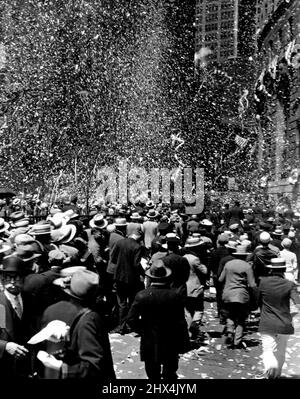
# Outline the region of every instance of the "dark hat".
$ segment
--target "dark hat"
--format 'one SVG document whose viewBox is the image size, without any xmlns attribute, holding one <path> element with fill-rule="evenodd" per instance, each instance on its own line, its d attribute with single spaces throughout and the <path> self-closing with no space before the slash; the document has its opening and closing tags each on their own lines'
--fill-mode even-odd
<svg viewBox="0 0 300 399">
<path fill-rule="evenodd" d="M 172 272 L 170 271 L 172 270 L 166 267 L 161 259 L 157 259 L 159 260 L 154 261 L 150 268 L 147 270 L 146 270 L 145 274 L 151 279 L 156 281 L 163 280 L 170 276 Z"/>
<path fill-rule="evenodd" d="M 259 224 L 260 228 L 266 231 L 270 231 L 272 229 L 272 225 L 268 223 L 264 222 L 260 222 Z"/>
<path fill-rule="evenodd" d="M 150 200 L 146 202 L 146 206 L 149 210 L 150 209 L 155 207 L 155 203 L 151 200 Z"/>
<path fill-rule="evenodd" d="M 161 234 L 166 233 L 170 231 L 170 224 L 166 222 L 161 222 L 158 226 L 158 230 Z"/>
<path fill-rule="evenodd" d="M 20 274 L 26 274 L 28 271 L 26 263 L 16 255 L 12 254 L 3 258 L 2 263 L 0 267 L 0 271 L 1 273 L 12 272 Z"/>
<path fill-rule="evenodd" d="M 75 202 L 79 199 L 78 198 L 77 194 L 73 194 L 70 198 L 70 201 L 74 203 Z"/>
<path fill-rule="evenodd" d="M 95 294 L 99 285 L 99 278 L 98 274 L 88 270 L 82 270 L 76 272 L 72 275 L 69 288 L 64 288 L 64 291 L 69 295 L 79 300 L 83 300 Z"/>
<path fill-rule="evenodd" d="M 294 228 L 299 229 L 300 229 L 300 221 L 297 221 L 293 223 Z"/>
<path fill-rule="evenodd" d="M 159 214 L 156 210 L 152 209 L 150 209 L 148 213 L 145 215 L 149 218 L 156 218 Z"/>
<path fill-rule="evenodd" d="M 157 242 L 158 245 L 164 249 L 167 249 L 167 241 L 165 237 L 164 236 L 160 236 Z"/>
</svg>

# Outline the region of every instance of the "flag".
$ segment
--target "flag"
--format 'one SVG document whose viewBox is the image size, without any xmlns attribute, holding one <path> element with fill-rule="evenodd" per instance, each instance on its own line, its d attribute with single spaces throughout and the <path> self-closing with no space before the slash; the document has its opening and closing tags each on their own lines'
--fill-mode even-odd
<svg viewBox="0 0 300 399">
<path fill-rule="evenodd" d="M 246 139 L 238 135 L 236 135 L 235 138 L 235 142 L 241 149 L 245 147 L 248 141 L 248 139 Z"/>
</svg>

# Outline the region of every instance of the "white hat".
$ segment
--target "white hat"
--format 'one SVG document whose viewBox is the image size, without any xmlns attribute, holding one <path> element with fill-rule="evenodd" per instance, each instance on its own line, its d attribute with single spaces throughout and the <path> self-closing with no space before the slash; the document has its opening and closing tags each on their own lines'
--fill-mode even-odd
<svg viewBox="0 0 300 399">
<path fill-rule="evenodd" d="M 269 233 L 267 232 L 263 232 L 261 233 L 260 233 L 259 237 L 259 241 L 264 244 L 265 243 L 269 243 L 271 241 L 271 237 Z"/>
<path fill-rule="evenodd" d="M 286 263 L 285 259 L 281 258 L 272 258 L 271 260 L 271 264 L 267 264 L 266 267 L 274 269 L 281 269 L 286 267 Z"/>
<path fill-rule="evenodd" d="M 210 220 L 206 219 L 203 219 L 200 223 L 201 225 L 206 226 L 212 226 L 213 224 Z"/>
</svg>

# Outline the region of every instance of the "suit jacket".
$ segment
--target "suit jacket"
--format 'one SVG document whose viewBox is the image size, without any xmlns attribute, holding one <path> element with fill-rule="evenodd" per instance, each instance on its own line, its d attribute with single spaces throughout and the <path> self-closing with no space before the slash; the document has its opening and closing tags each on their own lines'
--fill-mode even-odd
<svg viewBox="0 0 300 399">
<path fill-rule="evenodd" d="M 229 303 L 235 302 L 245 304 L 250 302 L 249 287 L 253 288 L 257 287 L 256 286 L 254 278 L 253 271 L 250 264 L 243 260 L 237 259 L 233 259 L 228 261 L 225 265 L 223 270 L 219 278 L 219 282 L 225 281 L 225 284 L 222 296 L 223 301 Z"/>
<path fill-rule="evenodd" d="M 21 320 L 19 319 L 10 302 L 6 297 L 3 291 L 0 294 L 0 316 L 1 320 L 0 331 L 0 371 L 1 379 L 10 378 L 27 378 L 30 372 L 30 359 L 29 355 L 21 359 L 16 359 L 5 351 L 5 349 L 7 342 L 14 342 L 18 344 L 26 346 L 26 343 L 29 338 L 25 311 L 23 308 L 23 315 Z"/>
<path fill-rule="evenodd" d="M 188 280 L 186 284 L 187 286 L 187 296 L 192 297 L 198 297 L 202 295 L 204 291 L 205 277 L 205 276 L 207 272 L 207 267 L 202 264 L 201 263 L 199 258 L 193 254 L 187 254 L 183 256 L 188 260 L 190 267 L 190 272 Z"/>
<path fill-rule="evenodd" d="M 190 272 L 190 266 L 188 260 L 182 256 L 174 253 L 171 253 L 164 257 L 163 261 L 166 267 L 170 268 L 172 272 L 171 278 L 171 287 L 178 288 L 178 292 L 181 292 L 183 296 L 187 296 L 187 290 L 186 283 L 189 278 Z"/>
<path fill-rule="evenodd" d="M 212 271 L 213 277 L 216 277 L 221 259 L 225 257 L 226 256 L 230 255 L 230 251 L 224 246 L 220 246 L 212 251 L 210 261 L 210 271 Z"/>
<path fill-rule="evenodd" d="M 284 278 L 284 276 L 272 275 L 274 276 L 262 277 L 258 287 L 259 299 L 259 303 L 261 307 L 261 313 L 259 326 L 258 330 L 262 333 L 281 334 L 294 334 L 294 328 L 292 322 L 292 317 L 290 313 L 290 299 L 291 299 L 298 304 L 300 303 L 299 295 L 294 283 Z"/>
<path fill-rule="evenodd" d="M 230 218 L 229 221 L 229 225 L 237 223 L 241 224 L 240 223 L 240 221 L 244 219 L 244 214 L 240 207 L 235 206 L 231 208 L 230 207 L 229 214 Z"/>
<path fill-rule="evenodd" d="M 255 248 L 254 252 L 247 257 L 247 261 L 251 262 L 252 260 L 253 264 L 253 269 L 255 278 L 258 283 L 260 276 L 265 276 L 269 274 L 269 271 L 266 265 L 271 263 L 271 259 L 279 256 L 279 253 L 277 253 L 268 247 L 265 247 L 259 246 Z"/>
<path fill-rule="evenodd" d="M 115 280 L 128 284 L 133 285 L 140 285 L 140 277 L 143 273 L 142 267 L 140 264 L 143 248 L 137 241 L 132 238 L 125 238 L 117 242 L 112 250 L 111 257 L 111 262 L 116 264 L 115 274 L 114 276 Z"/>
<path fill-rule="evenodd" d="M 128 324 L 135 328 L 140 323 L 141 342 L 140 343 L 140 355 L 142 361 L 150 361 L 159 362 L 167 359 L 185 351 L 189 340 L 187 326 L 184 313 L 184 303 L 181 297 L 175 290 L 164 285 L 151 285 L 150 287 L 137 293 L 126 320 Z"/>
<path fill-rule="evenodd" d="M 115 245 L 119 240 L 124 239 L 124 237 L 120 231 L 116 230 L 110 234 L 109 242 L 108 246 L 109 246 L 110 253 L 109 260 L 107 268 L 107 272 L 111 274 L 114 274 L 115 272 L 116 266 L 112 261 L 111 259 L 112 251 Z"/>
<path fill-rule="evenodd" d="M 149 249 L 151 248 L 151 244 L 153 240 L 157 234 L 157 231 L 158 223 L 155 221 L 150 220 L 143 223 L 144 237 L 145 246 L 148 250 Z"/>
<path fill-rule="evenodd" d="M 66 295 L 61 288 L 53 284 L 53 281 L 57 278 L 61 277 L 60 274 L 52 270 L 48 270 L 48 271 L 36 274 L 30 274 L 25 278 L 23 290 L 25 296 L 24 301 L 27 308 L 30 309 L 30 313 L 28 317 L 30 331 L 30 335 L 34 335 L 40 330 L 43 313 L 47 307 L 65 298 Z"/>
<path fill-rule="evenodd" d="M 43 325 L 47 325 L 50 321 L 57 320 L 61 320 L 70 326 L 70 340 L 66 346 L 66 350 L 63 359 L 62 378 L 71 379 L 89 378 L 96 379 L 100 383 L 105 380 L 115 379 L 110 345 L 107 330 L 102 316 L 97 312 L 90 310 L 77 320 L 74 326 L 74 321 L 80 312 L 86 310 L 80 302 L 71 300 L 72 301 L 61 301 L 47 308 L 44 313 L 43 320 Z M 53 353 L 53 345 L 49 343 L 48 351 Z"/>
</svg>

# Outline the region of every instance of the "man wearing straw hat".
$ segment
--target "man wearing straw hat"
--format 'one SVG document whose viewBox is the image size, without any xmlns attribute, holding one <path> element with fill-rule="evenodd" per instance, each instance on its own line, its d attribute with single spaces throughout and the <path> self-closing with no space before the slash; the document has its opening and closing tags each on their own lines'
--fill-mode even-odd
<svg viewBox="0 0 300 399">
<path fill-rule="evenodd" d="M 284 273 L 286 269 L 286 264 L 284 259 L 280 258 L 273 258 L 267 266 L 270 274 L 262 277 L 258 289 L 258 302 L 261 307 L 261 313 L 259 326 L 258 330 L 261 334 L 263 353 L 262 355 L 264 368 L 263 373 L 255 378 L 265 378 L 272 379 L 280 377 L 283 365 L 285 361 L 285 353 L 289 336 L 294 333 L 294 328 L 292 322 L 292 316 L 290 312 L 290 298 L 300 309 L 300 300 L 295 283 L 284 278 Z"/>
</svg>

